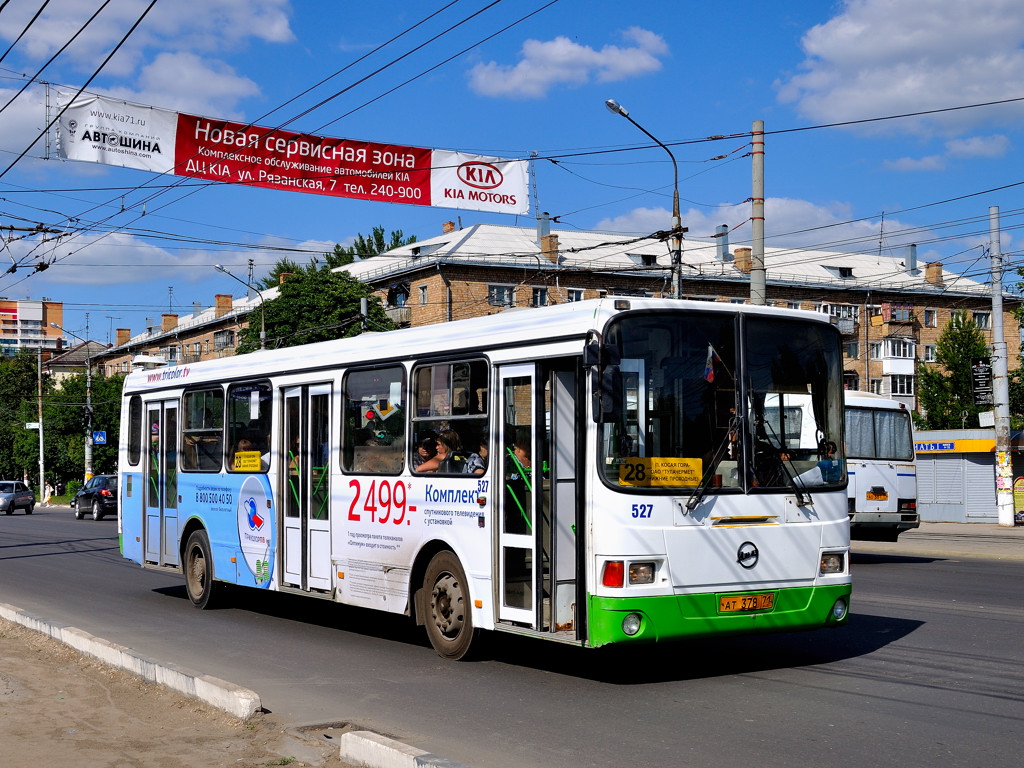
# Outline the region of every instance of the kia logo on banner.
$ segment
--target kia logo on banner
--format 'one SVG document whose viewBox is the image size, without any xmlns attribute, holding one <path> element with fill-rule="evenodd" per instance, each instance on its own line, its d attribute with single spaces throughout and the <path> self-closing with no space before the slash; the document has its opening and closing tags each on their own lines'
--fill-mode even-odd
<svg viewBox="0 0 1024 768">
<path fill-rule="evenodd" d="M 458 177 L 463 183 L 478 189 L 494 189 L 500 186 L 504 180 L 502 172 L 493 164 L 477 161 L 472 161 L 461 164 L 458 169 Z"/>
</svg>

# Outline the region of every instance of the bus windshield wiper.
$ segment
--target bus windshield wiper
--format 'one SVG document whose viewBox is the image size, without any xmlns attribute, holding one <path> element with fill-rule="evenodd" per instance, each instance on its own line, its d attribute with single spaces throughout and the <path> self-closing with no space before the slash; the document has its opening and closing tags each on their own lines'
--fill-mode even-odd
<svg viewBox="0 0 1024 768">
<path fill-rule="evenodd" d="M 738 439 L 740 434 L 739 429 L 740 425 L 738 417 L 733 416 L 730 420 L 724 437 L 702 477 L 700 482 L 685 505 L 688 512 L 692 512 L 700 503 L 703 499 L 718 467 L 734 439 Z"/>
</svg>

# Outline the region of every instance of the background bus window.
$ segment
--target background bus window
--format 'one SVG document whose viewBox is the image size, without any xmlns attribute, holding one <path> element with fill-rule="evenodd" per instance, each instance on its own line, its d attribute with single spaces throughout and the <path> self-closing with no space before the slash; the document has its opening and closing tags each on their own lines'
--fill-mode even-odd
<svg viewBox="0 0 1024 768">
<path fill-rule="evenodd" d="M 128 463 L 133 466 L 138 465 L 141 457 L 143 430 L 143 416 L 142 401 L 140 396 L 136 395 L 130 398 L 129 405 L 128 450 Z"/>
<path fill-rule="evenodd" d="M 406 446 L 405 415 L 405 369 L 399 366 L 362 371 L 353 371 L 347 374 L 344 381 L 344 415 L 342 429 L 342 467 L 346 472 L 372 474 L 396 474 L 402 471 Z"/>
<path fill-rule="evenodd" d="M 416 409 L 412 421 L 413 436 L 411 462 L 414 471 L 444 474 L 482 474 L 487 468 L 489 425 L 487 406 L 489 387 L 489 365 L 484 359 L 418 366 L 413 374 Z M 418 455 L 417 448 L 425 441 L 435 441 L 439 452 L 437 457 Z"/>
<path fill-rule="evenodd" d="M 228 422 L 229 470 L 244 472 L 265 472 L 269 467 L 270 460 L 272 392 L 268 382 L 233 385 L 228 391 Z"/>
<path fill-rule="evenodd" d="M 184 421 L 182 433 L 181 465 L 184 470 L 193 471 L 221 471 L 224 449 L 223 435 L 224 401 L 223 390 L 215 389 L 187 392 L 184 396 Z"/>
</svg>

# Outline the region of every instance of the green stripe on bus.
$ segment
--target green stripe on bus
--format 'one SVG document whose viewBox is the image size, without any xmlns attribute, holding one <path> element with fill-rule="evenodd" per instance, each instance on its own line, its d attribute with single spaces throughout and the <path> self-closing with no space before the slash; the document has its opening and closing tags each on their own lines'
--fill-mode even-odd
<svg viewBox="0 0 1024 768">
<path fill-rule="evenodd" d="M 588 620 L 589 634 L 588 645 L 596 647 L 614 643 L 641 642 L 655 642 L 689 637 L 779 631 L 792 631 L 836 626 L 837 622 L 832 618 L 832 608 L 838 598 L 845 598 L 848 606 L 852 586 L 840 585 L 732 592 L 642 597 L 614 598 L 588 595 Z M 776 596 L 771 611 L 719 613 L 719 597 L 726 594 L 755 594 L 772 591 Z M 622 629 L 622 620 L 630 613 L 638 613 L 642 618 L 640 631 L 634 636 L 626 635 Z"/>
</svg>

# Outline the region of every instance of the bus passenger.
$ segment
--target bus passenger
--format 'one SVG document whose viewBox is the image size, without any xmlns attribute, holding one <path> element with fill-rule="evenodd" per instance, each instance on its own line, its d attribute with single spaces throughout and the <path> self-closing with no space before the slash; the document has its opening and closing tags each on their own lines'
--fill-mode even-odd
<svg viewBox="0 0 1024 768">
<path fill-rule="evenodd" d="M 431 471 L 422 469 L 421 468 L 424 462 L 434 459 L 437 454 L 437 440 L 432 437 L 428 437 L 421 440 L 417 446 L 412 458 L 412 466 L 414 471 Z"/>
<path fill-rule="evenodd" d="M 487 466 L 488 448 L 488 433 L 485 428 L 480 434 L 478 441 L 478 447 L 477 452 L 468 454 L 465 471 L 470 474 L 483 474 L 486 470 Z"/>
</svg>

